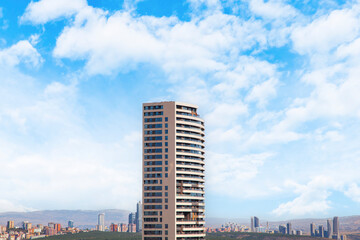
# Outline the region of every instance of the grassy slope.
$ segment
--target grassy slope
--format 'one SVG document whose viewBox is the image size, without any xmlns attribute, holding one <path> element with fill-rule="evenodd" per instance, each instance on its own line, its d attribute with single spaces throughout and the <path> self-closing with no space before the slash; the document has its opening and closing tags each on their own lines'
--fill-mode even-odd
<svg viewBox="0 0 360 240">
<path fill-rule="evenodd" d="M 293 236 L 273 234 L 249 233 L 212 233 L 207 235 L 206 240 L 230 240 L 234 239 L 251 240 L 309 240 L 313 239 L 314 240 L 319 240 L 323 238 L 314 238 L 307 236 Z M 48 240 L 141 240 L 141 234 L 127 233 L 100 232 L 90 232 L 86 233 L 72 234 L 60 236 L 53 236 L 44 239 Z M 360 235 L 349 235 L 347 240 L 360 240 Z"/>
</svg>

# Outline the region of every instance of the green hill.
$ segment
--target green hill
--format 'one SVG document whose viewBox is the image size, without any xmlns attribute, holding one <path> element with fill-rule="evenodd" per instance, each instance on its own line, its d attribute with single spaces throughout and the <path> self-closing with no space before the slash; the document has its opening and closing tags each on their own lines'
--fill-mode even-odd
<svg viewBox="0 0 360 240">
<path fill-rule="evenodd" d="M 71 234 L 59 236 L 54 236 L 46 238 L 44 239 L 48 240 L 94 240 L 126 240 L 141 240 L 141 234 L 137 233 L 127 233 L 105 232 L 101 232 L 93 231 L 95 232 L 90 232 L 75 234 Z M 254 240 L 299 240 L 322 239 L 320 238 L 314 238 L 307 236 L 293 236 L 273 234 L 249 233 L 209 233 L 206 238 L 208 240 L 225 240 L 229 239 L 229 240 L 233 239 Z"/>
</svg>

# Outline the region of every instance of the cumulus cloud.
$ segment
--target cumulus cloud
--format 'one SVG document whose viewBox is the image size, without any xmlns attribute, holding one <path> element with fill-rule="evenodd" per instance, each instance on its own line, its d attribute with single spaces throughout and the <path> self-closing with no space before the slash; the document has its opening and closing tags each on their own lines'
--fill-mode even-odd
<svg viewBox="0 0 360 240">
<path fill-rule="evenodd" d="M 60 1 L 54 0 L 41 0 L 36 2 L 32 1 L 30 3 L 27 7 L 24 14 L 21 18 L 21 22 L 30 22 L 34 24 L 44 24 L 49 21 L 57 19 L 63 17 L 67 17 L 71 16 L 76 13 L 81 9 L 88 5 L 86 0 L 64 0 Z"/>
<path fill-rule="evenodd" d="M 266 19 L 281 19 L 292 18 L 298 15 L 297 11 L 295 8 L 281 0 L 270 0 L 265 2 L 262 0 L 250 0 L 249 3 L 249 8 L 254 14 L 262 17 Z"/>
<path fill-rule="evenodd" d="M 345 192 L 345 195 L 357 202 L 360 202 L 360 188 L 357 183 L 352 183 Z"/>
<path fill-rule="evenodd" d="M 324 16 L 319 17 L 307 25 L 302 27 L 295 28 L 291 35 L 295 50 L 302 54 L 310 54 L 318 52 L 326 52 L 340 45 L 340 44 L 348 42 L 352 40 L 358 35 L 360 27 L 359 26 L 359 13 L 356 6 L 352 9 L 347 9 L 335 10 Z"/>
<path fill-rule="evenodd" d="M 245 187 L 258 175 L 259 169 L 263 164 L 273 156 L 273 153 L 265 152 L 267 153 L 251 154 L 240 157 L 237 157 L 230 154 L 226 154 L 210 152 L 207 155 L 207 164 L 206 168 L 207 172 L 207 183 L 211 191 L 225 195 L 229 195 L 235 197 L 240 197 L 244 198 L 268 194 L 265 191 L 261 192 L 255 190 L 251 187 Z M 249 186 L 253 186 L 251 183 Z"/>
<path fill-rule="evenodd" d="M 17 65 L 22 62 L 31 65 L 35 67 L 39 66 L 42 62 L 43 60 L 42 58 L 36 49 L 31 45 L 29 41 L 25 40 L 21 40 L 23 41 L 20 41 L 8 48 L 0 50 L 0 66 L 8 66 L 12 67 Z"/>
</svg>

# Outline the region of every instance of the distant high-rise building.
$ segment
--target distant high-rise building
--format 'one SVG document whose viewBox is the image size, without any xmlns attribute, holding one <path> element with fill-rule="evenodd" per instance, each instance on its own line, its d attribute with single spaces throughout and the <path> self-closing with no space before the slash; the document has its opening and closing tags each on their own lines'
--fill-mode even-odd
<svg viewBox="0 0 360 240">
<path fill-rule="evenodd" d="M 292 226 L 290 222 L 289 223 L 288 222 L 286 226 L 287 228 L 287 232 L 285 232 L 289 235 L 293 234 L 292 233 Z"/>
<path fill-rule="evenodd" d="M 137 209 L 135 218 L 136 228 L 136 232 L 140 232 L 142 229 L 142 205 L 140 201 L 137 204 Z"/>
<path fill-rule="evenodd" d="M 105 231 L 105 215 L 106 214 L 102 213 L 98 215 L 98 230 L 101 231 Z"/>
<path fill-rule="evenodd" d="M 205 185 L 205 155 L 205 138 L 205 129 L 204 122 L 198 114 L 198 107 L 191 104 L 170 101 L 166 102 L 144 103 L 143 108 L 143 184 L 143 223 L 142 240 L 159 239 L 179 240 L 186 239 L 201 240 L 205 239 Z"/>
<path fill-rule="evenodd" d="M 336 234 L 338 239 L 340 238 L 339 223 L 339 219 L 336 215 L 333 219 L 333 233 L 335 236 Z"/>
<path fill-rule="evenodd" d="M 258 217 L 254 216 L 254 226 L 255 228 L 260 227 L 260 222 Z"/>
<path fill-rule="evenodd" d="M 345 235 L 341 235 L 341 240 L 347 240 L 347 236 Z"/>
<path fill-rule="evenodd" d="M 254 219 L 255 218 L 251 217 L 251 225 L 250 229 L 251 227 L 251 232 L 254 232 Z"/>
<path fill-rule="evenodd" d="M 112 223 L 110 226 L 110 232 L 118 232 L 119 231 L 118 226 L 117 224 Z"/>
<path fill-rule="evenodd" d="M 135 224 L 136 214 L 134 213 L 130 213 L 128 219 L 128 224 Z"/>
<path fill-rule="evenodd" d="M 287 230 L 286 226 L 282 225 L 279 225 L 279 233 L 284 234 L 286 234 Z"/>
<path fill-rule="evenodd" d="M 311 223 L 310 226 L 310 234 L 311 236 L 315 236 L 315 233 L 316 227 L 314 223 Z"/>
<path fill-rule="evenodd" d="M 302 231 L 300 230 L 296 230 L 296 235 L 302 235 Z"/>
<path fill-rule="evenodd" d="M 131 233 L 136 232 L 136 224 L 132 223 L 130 224 L 128 224 L 128 232 L 133 232 Z"/>
<path fill-rule="evenodd" d="M 319 228 L 319 237 L 325 238 L 324 237 L 324 229 L 323 225 L 320 225 Z"/>
<path fill-rule="evenodd" d="M 73 228 L 74 226 L 74 222 L 71 220 L 68 221 L 68 226 L 69 228 Z"/>
<path fill-rule="evenodd" d="M 327 222 L 327 232 L 326 237 L 328 238 L 332 238 L 333 233 L 332 228 L 333 230 L 332 226 L 333 224 L 331 219 L 328 219 Z"/>
<path fill-rule="evenodd" d="M 7 229 L 12 229 L 16 226 L 14 226 L 14 221 L 11 221 L 11 220 L 7 222 Z"/>
</svg>

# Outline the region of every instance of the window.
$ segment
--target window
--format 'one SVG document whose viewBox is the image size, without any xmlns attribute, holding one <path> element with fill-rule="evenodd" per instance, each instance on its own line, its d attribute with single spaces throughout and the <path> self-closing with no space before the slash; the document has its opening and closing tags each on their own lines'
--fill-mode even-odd
<svg viewBox="0 0 360 240">
<path fill-rule="evenodd" d="M 166 128 L 165 133 L 166 134 L 168 134 L 168 130 Z"/>
<path fill-rule="evenodd" d="M 168 171 L 168 167 L 165 167 L 165 171 Z"/>
<path fill-rule="evenodd" d="M 165 123 L 165 128 L 168 128 L 168 123 Z"/>
<path fill-rule="evenodd" d="M 153 128 L 162 128 L 162 124 L 145 124 L 144 128 L 146 129 Z"/>
<path fill-rule="evenodd" d="M 168 205 L 165 205 L 165 209 L 168 209 Z"/>
<path fill-rule="evenodd" d="M 144 162 L 145 167 L 146 166 L 157 165 L 162 165 L 162 161 L 148 161 Z"/>
<path fill-rule="evenodd" d="M 160 148 L 156 149 L 144 149 L 144 153 L 162 153 L 162 149 Z"/>
<path fill-rule="evenodd" d="M 165 165 L 168 165 L 168 161 L 165 161 Z M 166 154 L 166 156 L 167 156 L 167 155 Z"/>
<path fill-rule="evenodd" d="M 168 203 L 168 198 L 165 198 L 165 203 Z"/>
<path fill-rule="evenodd" d="M 168 173 L 165 173 L 165 178 L 168 178 Z"/>
<path fill-rule="evenodd" d="M 148 131 L 144 131 L 144 134 L 148 135 L 148 134 L 152 135 L 150 134 L 162 134 L 162 130 L 146 130 Z"/>
<path fill-rule="evenodd" d="M 168 190 L 168 186 L 165 186 L 165 190 Z"/>
<path fill-rule="evenodd" d="M 165 158 L 166 159 L 168 159 L 168 155 L 166 153 Z"/>
<path fill-rule="evenodd" d="M 168 197 L 168 192 L 165 192 L 165 196 Z"/>
<path fill-rule="evenodd" d="M 168 229 L 168 224 L 165 224 L 165 228 Z"/>
<path fill-rule="evenodd" d="M 168 230 L 165 230 L 165 235 L 168 235 Z"/>
<path fill-rule="evenodd" d="M 168 136 L 165 136 L 165 140 L 168 140 Z"/>
<path fill-rule="evenodd" d="M 145 111 L 144 116 L 152 116 L 163 115 L 163 112 L 161 111 L 159 112 L 146 112 Z"/>
<path fill-rule="evenodd" d="M 168 148 L 165 148 L 165 152 L 168 152 Z"/>
<path fill-rule="evenodd" d="M 155 141 L 162 140 L 162 136 L 156 136 L 154 137 L 144 137 L 144 140 L 147 141 Z"/>
<path fill-rule="evenodd" d="M 158 171 L 162 171 L 162 167 L 152 167 L 150 168 L 144 168 L 144 172 L 151 172 Z"/>
<path fill-rule="evenodd" d="M 162 118 L 146 118 L 145 117 L 144 122 L 162 122 Z"/>
<path fill-rule="evenodd" d="M 162 157 L 162 155 L 148 155 L 144 156 L 144 159 L 161 159 Z"/>
<path fill-rule="evenodd" d="M 165 142 L 165 146 L 168 146 L 168 142 Z"/>
<path fill-rule="evenodd" d="M 168 121 L 168 117 L 165 117 L 165 121 L 167 122 Z"/>
<path fill-rule="evenodd" d="M 156 105 L 154 106 L 146 106 L 145 105 L 144 110 L 150 110 L 163 109 L 163 105 Z"/>
</svg>

